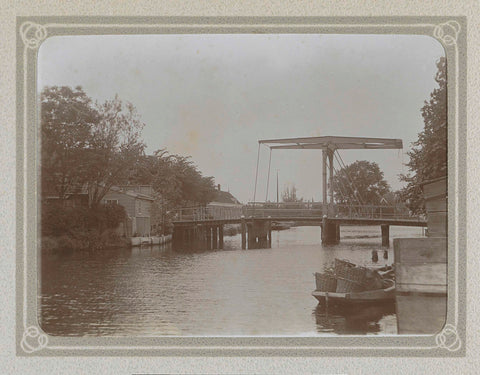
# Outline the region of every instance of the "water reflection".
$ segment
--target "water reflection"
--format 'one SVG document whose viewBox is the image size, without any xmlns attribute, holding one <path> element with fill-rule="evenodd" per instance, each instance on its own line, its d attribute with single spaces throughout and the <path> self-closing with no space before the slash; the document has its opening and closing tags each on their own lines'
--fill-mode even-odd
<svg viewBox="0 0 480 375">
<path fill-rule="evenodd" d="M 389 264 L 393 263 L 393 248 L 387 249 L 388 259 L 384 259 L 380 236 L 377 241 L 360 236 L 376 235 L 378 228 L 347 227 L 341 232 L 347 236 L 338 246 L 321 247 L 319 227 L 301 227 L 273 233 L 272 249 L 241 250 L 241 236 L 225 237 L 224 250 L 193 252 L 174 252 L 169 245 L 109 250 L 96 253 L 74 253 L 61 256 L 46 256 L 41 258 L 40 303 L 40 325 L 50 335 L 73 336 L 200 335 L 248 335 L 319 335 L 327 333 L 344 334 L 396 333 L 396 321 L 393 306 L 356 309 L 350 311 L 330 309 L 326 312 L 311 295 L 315 285 L 313 273 L 320 272 L 336 258 L 347 259 L 357 264 L 368 266 Z M 379 251 L 379 261 L 374 264 L 371 259 L 371 252 L 374 248 Z M 404 230 L 397 235 L 415 236 Z M 392 228 L 392 238 L 398 233 Z"/>
<path fill-rule="evenodd" d="M 377 334 L 381 332 L 385 333 L 384 325 L 380 322 L 384 319 L 389 317 L 394 318 L 395 310 L 395 306 L 394 302 L 387 302 L 389 303 L 360 305 L 351 306 L 331 305 L 327 306 L 323 304 L 318 304 L 313 313 L 314 314 L 318 333 L 333 333 L 341 335 L 350 334 Z"/>
</svg>

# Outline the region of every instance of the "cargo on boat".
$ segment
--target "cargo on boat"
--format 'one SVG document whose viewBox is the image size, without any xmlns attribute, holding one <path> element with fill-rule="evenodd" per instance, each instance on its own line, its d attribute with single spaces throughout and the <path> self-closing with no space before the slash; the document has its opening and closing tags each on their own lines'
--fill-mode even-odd
<svg viewBox="0 0 480 375">
<path fill-rule="evenodd" d="M 316 290 L 311 293 L 319 302 L 323 303 L 346 304 L 369 303 L 394 302 L 395 298 L 395 282 L 393 278 L 393 270 L 390 266 L 379 269 L 374 269 L 358 266 L 345 260 L 335 259 L 335 266 L 333 271 L 322 273 L 315 273 Z"/>
</svg>

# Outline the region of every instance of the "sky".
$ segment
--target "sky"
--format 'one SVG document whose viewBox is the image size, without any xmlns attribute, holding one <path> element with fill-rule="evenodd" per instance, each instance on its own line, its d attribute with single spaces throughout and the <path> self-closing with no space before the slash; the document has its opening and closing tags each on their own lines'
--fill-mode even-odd
<svg viewBox="0 0 480 375">
<path fill-rule="evenodd" d="M 38 58 L 38 89 L 48 86 L 82 86 L 87 95 L 100 102 L 118 96 L 136 107 L 145 126 L 142 134 L 149 154 L 164 147 L 171 153 L 190 156 L 204 176 L 214 176 L 216 183 L 243 202 L 252 201 L 255 193 L 256 201 L 276 200 L 276 176 L 278 172 L 280 194 L 288 186 L 296 185 L 298 196 L 308 200 L 320 201 L 322 197 L 321 176 L 321 150 L 276 150 L 272 152 L 269 188 L 267 193 L 269 149 L 261 146 L 257 189 L 255 185 L 258 139 L 318 136 L 359 136 L 403 139 L 403 150 L 341 150 L 340 154 L 347 165 L 359 159 L 378 163 L 393 190 L 403 187 L 397 175 L 407 172 L 408 151 L 424 125 L 420 110 L 436 85 L 434 78 L 438 59 L 446 54 L 439 42 L 429 36 L 403 35 L 270 34 L 200 34 L 195 35 L 130 35 L 50 37 L 41 45 Z"/>
</svg>

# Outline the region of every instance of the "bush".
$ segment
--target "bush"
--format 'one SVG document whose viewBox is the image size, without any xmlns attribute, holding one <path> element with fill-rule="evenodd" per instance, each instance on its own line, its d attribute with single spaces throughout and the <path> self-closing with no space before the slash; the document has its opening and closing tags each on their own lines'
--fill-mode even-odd
<svg viewBox="0 0 480 375">
<path fill-rule="evenodd" d="M 82 207 L 63 207 L 63 205 L 57 202 L 52 203 L 50 202 L 42 205 L 41 218 L 41 232 L 43 237 L 50 237 L 42 243 L 42 248 L 54 251 L 65 251 L 77 249 L 82 250 L 96 250 L 122 243 L 115 231 L 115 230 L 126 217 L 126 213 L 124 207 L 119 205 L 100 205 L 94 208 Z"/>
</svg>

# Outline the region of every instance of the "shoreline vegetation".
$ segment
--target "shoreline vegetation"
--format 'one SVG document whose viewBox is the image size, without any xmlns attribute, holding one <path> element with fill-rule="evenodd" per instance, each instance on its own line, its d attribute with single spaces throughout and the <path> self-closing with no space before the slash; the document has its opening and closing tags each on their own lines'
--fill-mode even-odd
<svg viewBox="0 0 480 375">
<path fill-rule="evenodd" d="M 62 202 L 50 202 L 42 205 L 41 239 L 42 253 L 47 254 L 63 253 L 75 251 L 85 251 L 92 252 L 117 247 L 126 247 L 130 246 L 130 241 L 127 237 L 123 237 L 118 234 L 116 230 L 121 223 L 125 220 L 126 215 L 123 207 L 119 205 L 99 205 L 93 208 L 83 207 L 63 207 Z"/>
<path fill-rule="evenodd" d="M 165 149 L 158 150 L 149 155 L 145 153 L 146 145 L 142 137 L 144 123 L 133 104 L 123 101 L 117 96 L 102 103 L 95 102 L 78 86 L 74 88 L 66 86 L 45 86 L 41 93 L 41 220 L 42 250 L 53 252 L 61 252 L 78 250 L 97 251 L 111 247 L 129 246 L 130 239 L 124 230 L 117 230 L 126 219 L 126 213 L 121 205 L 115 216 L 110 205 L 105 207 L 104 198 L 115 186 L 151 186 L 153 202 L 150 211 L 150 235 L 168 235 L 171 231 L 172 212 L 179 207 L 208 204 L 216 195 L 216 188 L 213 177 L 203 176 L 189 156 L 171 154 Z"/>
</svg>

